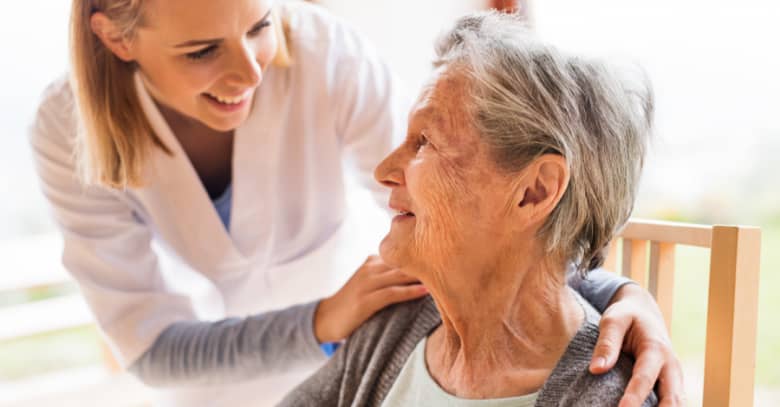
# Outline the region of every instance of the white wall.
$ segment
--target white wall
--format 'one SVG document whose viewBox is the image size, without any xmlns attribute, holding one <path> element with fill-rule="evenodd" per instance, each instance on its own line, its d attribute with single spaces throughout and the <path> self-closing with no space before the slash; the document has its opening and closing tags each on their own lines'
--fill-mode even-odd
<svg viewBox="0 0 780 407">
<path fill-rule="evenodd" d="M 433 54 L 433 45 L 437 35 L 459 16 L 474 10 L 484 8 L 486 0 L 428 0 L 424 1 L 402 0 L 387 1 L 365 0 L 358 1 L 350 0 L 321 0 L 322 4 L 335 14 L 341 16 L 351 25 L 369 38 L 394 69 L 415 93 L 421 86 L 429 73 Z"/>
</svg>

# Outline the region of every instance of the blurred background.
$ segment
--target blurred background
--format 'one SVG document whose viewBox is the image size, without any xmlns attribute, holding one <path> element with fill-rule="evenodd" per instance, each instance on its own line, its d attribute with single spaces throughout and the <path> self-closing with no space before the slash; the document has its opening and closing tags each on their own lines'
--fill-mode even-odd
<svg viewBox="0 0 780 407">
<path fill-rule="evenodd" d="M 780 311 L 780 273 L 780 151 L 780 54 L 777 42 L 780 37 L 780 2 L 755 0 L 724 2 L 698 0 L 674 1 L 603 0 L 592 1 L 536 0 L 526 10 L 540 36 L 567 50 L 644 67 L 654 83 L 657 99 L 657 136 L 646 170 L 635 215 L 639 217 L 711 224 L 742 224 L 762 227 L 762 247 L 756 378 L 756 406 L 780 406 L 780 325 L 775 322 Z M 26 135 L 43 87 L 67 70 L 67 27 L 70 2 L 63 0 L 9 1 L 0 5 L 0 85 L 5 95 L 0 101 L 0 191 L 5 191 L 0 207 L 0 405 L 99 405 L 120 390 L 127 394 L 125 405 L 144 405 L 144 390 L 129 377 L 108 374 L 99 333 L 92 325 L 76 288 L 59 265 L 61 243 L 37 184 Z M 461 14 L 488 7 L 488 0 L 435 0 L 422 1 L 325 0 L 319 2 L 368 37 L 414 94 L 429 74 L 435 36 Z M 677 254 L 675 312 L 672 328 L 673 344 L 684 364 L 690 405 L 701 405 L 708 262 L 704 249 L 680 249 Z M 355 188 L 350 203 L 358 213 L 377 214 L 368 196 Z M 382 218 L 370 223 L 381 232 L 385 226 Z"/>
</svg>

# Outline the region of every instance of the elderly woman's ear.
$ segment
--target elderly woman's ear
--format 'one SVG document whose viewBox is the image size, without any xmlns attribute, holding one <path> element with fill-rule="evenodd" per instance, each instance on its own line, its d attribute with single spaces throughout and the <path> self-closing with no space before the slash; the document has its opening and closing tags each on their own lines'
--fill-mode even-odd
<svg viewBox="0 0 780 407">
<path fill-rule="evenodd" d="M 516 188 L 515 202 L 517 203 L 517 214 L 525 220 L 524 224 L 542 224 L 552 212 L 561 200 L 568 186 L 570 174 L 567 161 L 563 156 L 555 154 L 546 154 L 537 158 L 522 170 L 518 178 L 519 182 Z"/>
</svg>

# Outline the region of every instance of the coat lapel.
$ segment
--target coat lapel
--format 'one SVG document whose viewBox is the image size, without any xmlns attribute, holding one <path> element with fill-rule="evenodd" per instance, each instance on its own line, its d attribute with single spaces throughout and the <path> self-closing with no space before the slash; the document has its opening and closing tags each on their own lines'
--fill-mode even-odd
<svg viewBox="0 0 780 407">
<path fill-rule="evenodd" d="M 265 78 L 255 95 L 252 111 L 244 124 L 236 130 L 234 137 L 233 166 L 233 211 L 231 217 L 231 233 L 236 249 L 254 264 L 269 264 L 272 260 L 272 254 L 275 249 L 277 219 L 274 215 L 281 212 L 276 206 L 279 200 L 272 194 L 285 186 L 275 185 L 284 177 L 279 173 L 281 152 L 280 137 L 274 135 L 280 133 L 282 105 L 286 104 L 286 100 L 280 100 L 278 96 L 286 93 L 272 87 L 285 86 L 283 78 L 274 77 L 284 73 L 271 67 L 264 74 Z M 275 106 L 275 109 L 259 109 L 258 106 Z"/>
<path fill-rule="evenodd" d="M 167 245 L 196 270 L 208 274 L 242 265 L 246 261 L 233 243 L 194 168 L 146 89 L 139 72 L 135 78 L 138 95 L 141 104 L 152 127 L 160 139 L 171 150 L 172 156 L 157 148 L 152 149 L 146 171 L 146 186 L 133 191 L 146 209 L 155 227 Z M 234 185 L 234 193 L 242 190 Z M 234 174 L 241 172 L 234 169 Z"/>
</svg>

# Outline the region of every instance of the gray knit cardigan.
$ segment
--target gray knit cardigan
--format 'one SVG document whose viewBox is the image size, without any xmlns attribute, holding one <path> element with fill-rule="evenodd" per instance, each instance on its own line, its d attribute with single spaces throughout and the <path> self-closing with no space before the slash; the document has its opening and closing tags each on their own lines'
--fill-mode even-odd
<svg viewBox="0 0 780 407">
<path fill-rule="evenodd" d="M 391 388 L 399 373 L 415 346 L 442 322 L 433 299 L 429 296 L 422 299 L 392 306 L 381 311 L 360 327 L 324 366 L 286 396 L 279 406 L 362 406 L 379 407 Z M 596 376 L 589 373 L 588 368 L 598 335 L 599 314 L 588 304 L 578 296 L 585 310 L 585 318 L 581 327 L 569 344 L 566 350 L 539 393 L 535 406 L 617 406 L 630 377 L 633 363 L 629 356 L 621 355 L 615 367 L 607 374 Z M 653 406 L 658 403 L 655 394 L 651 394 L 642 406 Z"/>
</svg>

